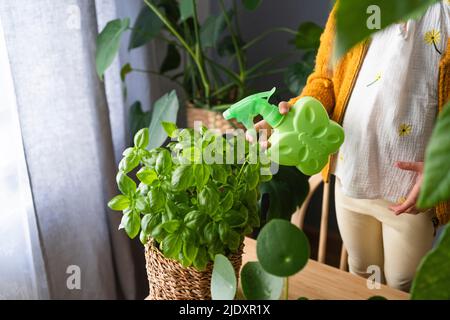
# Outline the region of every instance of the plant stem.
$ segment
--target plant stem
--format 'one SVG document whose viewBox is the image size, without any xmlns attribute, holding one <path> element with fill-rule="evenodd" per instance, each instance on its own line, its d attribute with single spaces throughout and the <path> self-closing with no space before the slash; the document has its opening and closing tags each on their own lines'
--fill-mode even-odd
<svg viewBox="0 0 450 320">
<path fill-rule="evenodd" d="M 243 55 L 241 48 L 239 46 L 238 41 L 229 17 L 226 10 L 223 0 L 220 0 L 220 5 L 224 15 L 225 21 L 229 30 L 235 50 L 239 68 L 240 72 L 240 77 L 241 83 L 245 83 L 245 76 L 246 78 L 245 69 Z"/>
<path fill-rule="evenodd" d="M 235 19 L 236 23 L 236 32 L 239 37 L 240 37 L 241 33 L 238 10 L 237 1 L 235 0 L 233 0 L 233 10 L 236 17 Z"/>
<path fill-rule="evenodd" d="M 289 277 L 285 277 L 284 279 L 284 283 L 283 298 L 284 300 L 288 300 L 289 298 Z"/>
<path fill-rule="evenodd" d="M 194 11 L 193 15 L 194 23 L 195 44 L 195 49 L 196 57 L 198 61 L 198 64 L 201 65 L 202 69 L 206 70 L 204 60 L 203 49 L 201 43 L 201 39 L 199 31 L 199 22 L 197 8 L 197 2 L 196 0 L 192 0 L 193 2 L 193 7 Z M 207 105 L 209 106 L 210 92 L 210 83 L 209 81 L 207 72 L 202 76 L 205 77 L 206 83 L 209 85 L 205 86 L 205 96 Z"/>
<path fill-rule="evenodd" d="M 267 30 L 261 34 L 250 41 L 242 47 L 242 51 L 243 49 L 244 51 L 248 49 L 262 40 L 269 35 L 276 32 L 285 32 L 293 35 L 297 35 L 297 32 L 294 30 L 289 28 L 283 27 L 279 27 L 275 28 Z"/>
<path fill-rule="evenodd" d="M 145 4 L 153 11 L 164 24 L 167 28 L 177 39 L 192 58 L 196 65 L 199 72 L 200 76 L 205 92 L 205 96 L 209 101 L 210 85 L 204 68 L 197 57 L 195 53 L 189 46 L 186 42 L 184 38 L 180 35 L 172 24 L 155 5 L 148 0 L 144 0 Z"/>
</svg>

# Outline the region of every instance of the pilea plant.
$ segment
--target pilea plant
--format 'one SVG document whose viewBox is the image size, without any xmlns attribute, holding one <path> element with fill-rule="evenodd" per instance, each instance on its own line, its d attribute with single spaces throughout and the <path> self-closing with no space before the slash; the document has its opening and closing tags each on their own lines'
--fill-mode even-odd
<svg viewBox="0 0 450 320">
<path fill-rule="evenodd" d="M 259 196 L 259 184 L 270 179 L 269 163 L 259 151 L 257 145 L 250 146 L 244 137 L 235 136 L 227 138 L 217 135 L 203 127 L 198 130 L 190 129 L 178 129 L 174 123 L 163 123 L 164 129 L 173 140 L 166 148 L 162 147 L 146 150 L 149 140 L 148 129 L 142 129 L 134 136 L 134 146 L 124 151 L 117 176 L 117 183 L 121 194 L 113 198 L 108 204 L 111 209 L 124 212 L 120 227 L 124 229 L 130 238 L 135 238 L 139 233 L 141 242 L 145 244 L 151 237 L 166 257 L 179 261 L 184 267 L 193 266 L 199 270 L 204 270 L 209 262 L 213 260 L 217 254 L 227 255 L 238 251 L 245 235 L 249 235 L 260 224 L 258 202 Z M 139 168 L 136 174 L 139 185 L 129 176 Z"/>
<path fill-rule="evenodd" d="M 247 262 L 243 267 L 241 271 L 241 287 L 244 298 L 252 300 L 275 300 L 280 298 L 284 287 L 283 298 L 287 300 L 289 295 L 289 284 L 288 277 L 295 274 L 304 268 L 307 263 L 310 256 L 310 247 L 309 242 L 304 232 L 290 222 L 283 219 L 271 219 L 261 230 L 258 236 L 256 249 L 257 253 L 258 261 Z M 225 256 L 218 254 L 215 259 L 213 272 L 211 280 L 211 295 L 213 299 L 228 300 L 232 300 L 236 296 L 237 288 L 237 280 L 231 263 Z"/>
</svg>

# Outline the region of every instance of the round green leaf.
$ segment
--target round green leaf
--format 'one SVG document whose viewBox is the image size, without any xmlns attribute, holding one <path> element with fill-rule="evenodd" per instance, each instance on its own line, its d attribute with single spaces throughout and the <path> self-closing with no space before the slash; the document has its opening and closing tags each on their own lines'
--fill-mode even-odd
<svg viewBox="0 0 450 320">
<path fill-rule="evenodd" d="M 129 198 L 126 196 L 123 195 L 119 195 L 115 197 L 108 202 L 108 207 L 116 211 L 120 211 L 124 210 L 129 207 L 130 203 Z"/>
<path fill-rule="evenodd" d="M 449 158 L 450 152 L 450 136 L 449 132 L 450 124 L 450 101 L 444 108 L 439 116 L 426 150 L 424 173 L 424 179 L 419 197 L 418 204 L 421 208 L 431 207 L 450 198 L 450 168 L 450 162 Z"/>
<path fill-rule="evenodd" d="M 267 223 L 261 231 L 257 239 L 257 253 L 258 259 L 262 267 L 268 272 L 276 276 L 285 277 L 291 276 L 301 270 L 307 264 L 310 253 L 309 241 L 304 233 L 298 228 L 288 221 L 279 219 L 274 219 Z"/>
<path fill-rule="evenodd" d="M 213 300 L 233 300 L 235 296 L 237 283 L 235 272 L 233 267 L 230 261 L 224 256 L 220 254 L 215 256 L 213 271 L 211 281 L 211 295 Z"/>
<path fill-rule="evenodd" d="M 411 300 L 450 300 L 450 224 L 447 224 L 443 231 L 435 248 L 426 255 L 422 260 L 419 266 L 412 284 L 411 293 Z"/>
<path fill-rule="evenodd" d="M 96 63 L 96 68 L 98 76 L 102 79 L 106 70 L 112 63 L 117 54 L 120 47 L 120 42 L 123 34 L 129 26 L 131 20 L 127 18 L 122 20 L 118 19 L 109 22 L 98 36 L 97 38 Z"/>
<path fill-rule="evenodd" d="M 256 262 L 248 262 L 243 266 L 241 273 L 241 281 L 242 289 L 246 299 L 251 300 L 279 300 L 283 287 L 283 278 L 274 276 L 268 273 L 261 267 L 260 263 Z"/>
</svg>

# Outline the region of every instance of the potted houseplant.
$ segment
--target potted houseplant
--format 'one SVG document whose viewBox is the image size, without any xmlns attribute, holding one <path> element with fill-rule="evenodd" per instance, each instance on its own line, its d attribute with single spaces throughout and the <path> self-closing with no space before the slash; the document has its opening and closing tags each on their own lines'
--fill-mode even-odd
<svg viewBox="0 0 450 320">
<path fill-rule="evenodd" d="M 172 123 L 163 123 L 164 128 L 173 141 L 168 144 L 167 148 L 161 147 L 148 150 L 149 136 L 147 128 L 139 130 L 134 138 L 134 146 L 124 151 L 117 176 L 117 183 L 121 194 L 113 198 L 108 204 L 111 209 L 124 212 L 120 227 L 124 229 L 130 238 L 140 237 L 141 242 L 146 246 L 147 269 L 150 285 L 150 297 L 154 299 L 209 299 L 212 262 L 218 254 L 228 256 L 236 273 L 240 270 L 243 239 L 259 226 L 259 184 L 271 178 L 268 161 L 259 152 L 257 145 L 250 146 L 244 138 L 235 136 L 227 139 L 210 131 L 203 127 L 196 131 L 192 129 L 179 129 Z M 139 167 L 136 175 L 138 186 L 131 175 Z"/>
<path fill-rule="evenodd" d="M 201 120 L 207 127 L 225 129 L 235 127 L 238 123 L 231 123 L 222 118 L 221 113 L 231 104 L 253 92 L 252 83 L 255 79 L 274 74 L 284 74 L 288 90 L 297 95 L 312 70 L 322 28 L 310 22 L 304 23 L 296 30 L 283 27 L 269 29 L 249 41 L 244 40 L 239 26 L 239 7 L 236 0 L 230 2 L 231 6 L 226 6 L 224 0 L 219 0 L 220 12 L 216 15 L 211 15 L 201 24 L 197 12 L 198 0 L 143 0 L 144 5 L 134 24 L 131 25 L 130 19 L 114 20 L 108 23 L 98 37 L 96 62 L 98 75 L 102 76 L 116 55 L 119 48 L 122 35 L 127 31 L 131 31 L 130 50 L 138 48 L 152 41 L 158 40 L 165 44 L 166 55 L 158 70 L 143 70 L 126 63 L 122 69 L 122 78 L 125 82 L 128 73 L 133 72 L 148 73 L 171 80 L 184 92 L 186 99 L 188 127 L 193 127 L 194 120 Z M 253 65 L 249 65 L 247 55 L 250 48 L 275 32 L 290 33 L 294 40 L 290 42 L 299 50 L 281 53 L 277 56 L 264 59 Z M 142 118 L 148 119 L 148 115 L 141 110 L 139 104 L 134 104 L 130 116 L 131 123 L 143 123 Z M 243 7 L 247 10 L 257 10 L 261 1 L 242 0 Z M 299 57 L 298 61 L 287 68 L 276 67 L 281 62 L 294 55 Z"/>
</svg>

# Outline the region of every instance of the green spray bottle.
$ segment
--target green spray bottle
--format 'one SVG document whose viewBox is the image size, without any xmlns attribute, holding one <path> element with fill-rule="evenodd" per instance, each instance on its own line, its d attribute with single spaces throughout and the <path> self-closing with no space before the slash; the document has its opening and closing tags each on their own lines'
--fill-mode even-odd
<svg viewBox="0 0 450 320">
<path fill-rule="evenodd" d="M 284 166 L 295 166 L 306 175 L 313 175 L 321 171 L 327 163 L 329 156 L 337 151 L 344 141 L 344 130 L 340 125 L 329 119 L 326 109 L 317 99 L 310 97 L 304 97 L 298 100 L 286 115 L 280 114 L 278 107 L 269 103 L 269 99 L 275 93 L 276 87 L 271 90 L 251 95 L 236 103 L 223 113 L 224 118 L 229 120 L 234 118 L 249 130 L 254 128 L 253 118 L 260 114 L 274 130 L 269 140 L 270 148 L 266 151 L 272 161 Z"/>
</svg>

